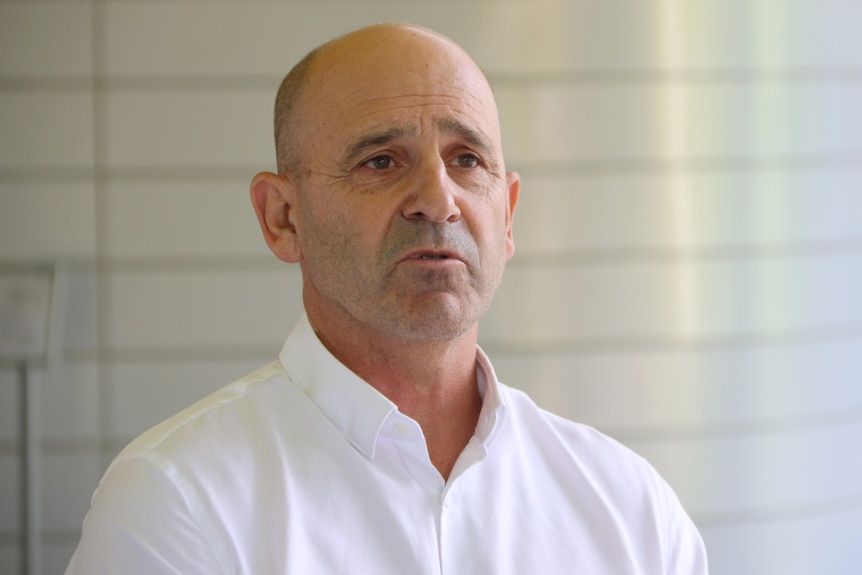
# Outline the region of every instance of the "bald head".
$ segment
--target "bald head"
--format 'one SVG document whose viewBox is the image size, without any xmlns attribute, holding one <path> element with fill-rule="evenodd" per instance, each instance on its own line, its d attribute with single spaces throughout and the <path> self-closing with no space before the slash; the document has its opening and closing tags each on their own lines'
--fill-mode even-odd
<svg viewBox="0 0 862 575">
<path fill-rule="evenodd" d="M 321 109 L 320 103 L 328 99 L 335 103 L 345 94 L 341 91 L 363 90 L 363 80 L 397 75 L 419 75 L 436 68 L 439 76 L 441 69 L 453 75 L 471 77 L 473 91 L 483 92 L 496 113 L 496 107 L 490 87 L 483 73 L 466 52 L 450 39 L 429 29 L 410 24 L 388 23 L 364 28 L 337 38 L 311 51 L 288 73 L 281 84 L 276 97 L 274 125 L 277 162 L 279 173 L 301 179 L 303 172 L 301 168 L 303 130 L 314 128 L 308 118 L 309 104 L 313 102 L 317 109 Z"/>
<path fill-rule="evenodd" d="M 268 245 L 280 259 L 302 266 L 304 308 L 322 341 L 349 354 L 368 345 L 378 351 L 397 341 L 432 341 L 474 345 L 478 319 L 488 308 L 513 250 L 512 223 L 520 185 L 518 174 L 505 171 L 496 103 L 487 79 L 472 59 L 451 40 L 426 29 L 401 23 L 368 27 L 326 43 L 302 60 L 284 81 L 275 104 L 279 174 L 259 173 L 251 182 L 252 201 Z M 364 363 L 365 349 L 354 358 Z"/>
</svg>

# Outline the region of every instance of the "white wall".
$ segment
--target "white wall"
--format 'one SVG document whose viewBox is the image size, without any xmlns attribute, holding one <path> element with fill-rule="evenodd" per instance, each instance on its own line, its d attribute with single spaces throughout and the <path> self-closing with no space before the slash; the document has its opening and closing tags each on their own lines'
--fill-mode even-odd
<svg viewBox="0 0 862 575">
<path fill-rule="evenodd" d="M 170 413 L 274 357 L 300 308 L 297 271 L 278 264 L 262 243 L 247 197 L 248 180 L 257 170 L 273 168 L 270 113 L 275 89 L 288 67 L 317 43 L 361 25 L 400 18 L 433 27 L 461 43 L 488 72 L 500 101 L 508 166 L 521 172 L 525 183 L 515 225 L 518 251 L 483 330 L 483 344 L 506 382 L 528 390 L 540 403 L 568 417 L 594 424 L 648 457 L 674 486 L 706 536 L 714 574 L 849 574 L 862 563 L 862 128 L 861 4 L 852 0 L 555 1 L 163 1 L 0 1 L 0 262 L 63 261 L 70 272 L 61 363 L 32 371 L 42 391 L 42 571 L 60 573 L 71 553 L 92 491 L 107 463 L 126 441 Z M 22 562 L 16 513 L 20 505 L 16 370 L 0 366 L 0 573 L 17 573 Z"/>
</svg>

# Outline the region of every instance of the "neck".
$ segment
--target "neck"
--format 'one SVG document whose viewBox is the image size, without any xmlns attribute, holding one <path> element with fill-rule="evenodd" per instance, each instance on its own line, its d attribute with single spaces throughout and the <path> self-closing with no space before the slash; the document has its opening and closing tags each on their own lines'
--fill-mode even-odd
<svg viewBox="0 0 862 575">
<path fill-rule="evenodd" d="M 337 359 L 393 402 L 402 413 L 417 421 L 425 436 L 431 461 L 446 480 L 458 457 L 474 434 L 482 402 L 478 389 L 476 374 L 476 324 L 460 336 L 451 340 L 405 341 L 378 338 L 368 334 L 358 337 L 343 330 L 325 330 L 311 321 L 320 340 Z"/>
</svg>

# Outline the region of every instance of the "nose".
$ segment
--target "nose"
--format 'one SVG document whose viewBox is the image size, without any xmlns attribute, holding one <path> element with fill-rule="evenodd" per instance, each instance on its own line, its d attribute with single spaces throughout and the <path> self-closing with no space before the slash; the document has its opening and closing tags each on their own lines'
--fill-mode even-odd
<svg viewBox="0 0 862 575">
<path fill-rule="evenodd" d="M 438 158 L 426 165 L 417 167 L 417 172 L 411 185 L 411 191 L 403 206 L 403 214 L 405 218 L 413 220 L 424 220 L 434 223 L 455 222 L 460 218 L 461 212 L 456 200 L 455 192 L 456 188 L 449 175 L 445 165 L 442 159 Z"/>
</svg>

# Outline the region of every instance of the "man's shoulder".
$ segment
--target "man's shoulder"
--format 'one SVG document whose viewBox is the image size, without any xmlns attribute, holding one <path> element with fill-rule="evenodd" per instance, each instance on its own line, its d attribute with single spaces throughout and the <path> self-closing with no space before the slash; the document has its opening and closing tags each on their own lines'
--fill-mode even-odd
<svg viewBox="0 0 862 575">
<path fill-rule="evenodd" d="M 651 465 L 641 456 L 609 435 L 587 424 L 573 421 L 537 405 L 531 397 L 523 391 L 501 384 L 501 391 L 504 395 L 509 417 L 513 420 L 513 431 L 521 436 L 523 440 L 543 448 L 578 464 L 578 466 L 604 470 L 610 473 L 625 470 L 632 474 L 651 477 L 656 473 Z"/>
<path fill-rule="evenodd" d="M 530 497 L 531 513 L 547 505 L 552 505 L 551 516 L 567 507 L 574 511 L 566 516 L 582 528 L 581 542 L 595 536 L 593 549 L 599 556 L 603 550 L 627 549 L 633 553 L 649 572 L 706 573 L 706 561 L 702 540 L 672 489 L 647 460 L 615 439 L 587 425 L 566 419 L 539 407 L 524 392 L 501 386 L 507 408 L 509 441 L 499 456 L 508 462 L 508 470 L 530 476 L 531 484 L 540 485 L 539 496 Z"/>
<path fill-rule="evenodd" d="M 253 432 L 253 427 L 266 421 L 265 408 L 280 396 L 290 392 L 293 386 L 287 385 L 288 379 L 279 362 L 273 362 L 256 370 L 244 377 L 224 386 L 150 428 L 130 442 L 117 456 L 116 461 L 142 457 L 146 458 L 160 454 L 176 456 L 187 450 L 195 450 L 202 443 L 213 443 L 230 438 L 236 440 L 245 433 Z"/>
</svg>

